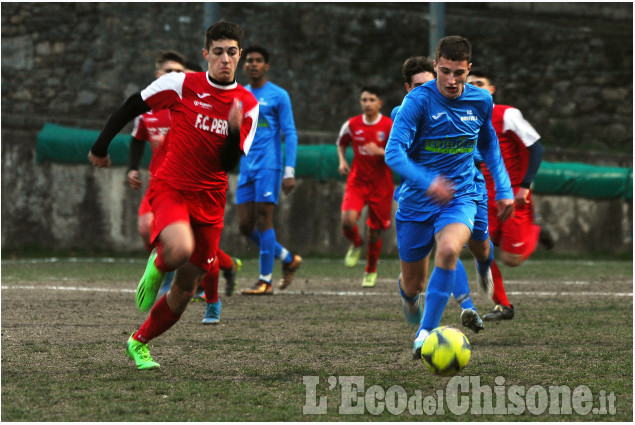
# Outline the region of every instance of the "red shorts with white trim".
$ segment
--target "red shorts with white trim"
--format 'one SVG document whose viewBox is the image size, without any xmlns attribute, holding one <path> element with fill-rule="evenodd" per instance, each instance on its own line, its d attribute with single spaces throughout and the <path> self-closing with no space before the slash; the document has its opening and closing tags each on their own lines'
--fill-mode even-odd
<svg viewBox="0 0 635 425">
<path fill-rule="evenodd" d="M 368 218 L 366 223 L 369 228 L 377 230 L 386 230 L 391 226 L 392 207 L 394 188 L 392 181 L 382 186 L 351 184 L 347 184 L 341 207 L 341 211 L 353 210 L 360 214 L 365 205 L 368 205 Z"/>
<path fill-rule="evenodd" d="M 503 223 L 500 223 L 497 217 L 497 206 L 493 194 L 489 194 L 488 199 L 488 225 L 491 239 L 494 244 L 501 247 L 503 251 L 513 254 L 522 255 L 524 259 L 528 258 L 535 250 L 538 242 L 540 231 L 540 227 L 534 224 L 533 212 L 533 205 L 530 192 L 529 199 L 529 203 L 523 206 L 516 204 L 515 209 L 514 217 L 507 220 Z M 515 186 L 514 193 L 519 189 Z"/>
<path fill-rule="evenodd" d="M 195 248 L 189 262 L 204 270 L 209 271 L 215 259 L 223 226 L 223 218 L 226 198 L 225 191 L 200 191 L 192 192 L 176 190 L 162 180 L 153 179 L 147 194 L 154 216 L 150 238 L 151 242 L 155 241 L 163 229 L 175 222 L 184 221 L 190 225 L 195 239 Z"/>
</svg>

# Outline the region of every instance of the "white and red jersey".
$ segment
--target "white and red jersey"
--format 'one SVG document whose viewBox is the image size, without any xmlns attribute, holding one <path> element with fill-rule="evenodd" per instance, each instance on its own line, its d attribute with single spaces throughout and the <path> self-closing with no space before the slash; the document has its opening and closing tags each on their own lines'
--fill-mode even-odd
<svg viewBox="0 0 635 425">
<path fill-rule="evenodd" d="M 171 115 L 171 127 L 164 142 L 170 145 L 165 159 L 154 177 L 165 181 L 178 190 L 192 191 L 205 190 L 220 190 L 224 192 L 227 185 L 227 173 L 221 169 L 220 154 L 228 133 L 228 118 L 234 99 L 238 99 L 242 103 L 243 115 L 243 122 L 240 133 L 240 147 L 247 155 L 257 127 L 258 115 L 258 102 L 250 92 L 237 83 L 226 86 L 211 83 L 206 71 L 196 73 L 169 73 L 162 76 L 141 92 L 142 99 L 155 111 L 169 108 Z"/>
<path fill-rule="evenodd" d="M 383 156 L 374 155 L 368 150 L 367 145 L 373 141 L 380 148 L 385 148 L 392 126 L 392 120 L 381 113 L 375 122 L 367 122 L 363 114 L 349 119 L 343 124 L 336 142 L 337 146 L 348 146 L 352 141 L 352 146 L 354 153 L 354 157 L 349 176 L 347 181 L 364 185 L 382 180 L 386 180 L 390 181 L 392 187 L 392 171 L 386 164 Z"/>
<path fill-rule="evenodd" d="M 518 187 L 526 174 L 530 152 L 527 148 L 540 139 L 540 136 L 527 120 L 526 121 L 519 110 L 513 107 L 505 105 L 494 105 L 492 116 L 492 124 L 498 138 L 502 157 L 509 175 L 512 187 Z M 486 180 L 487 189 L 490 197 L 495 193 L 493 180 L 487 168 L 483 165 L 482 170 Z"/>
<path fill-rule="evenodd" d="M 151 111 L 143 114 L 135 118 L 132 135 L 135 139 L 148 141 L 152 149 L 152 158 L 149 166 L 150 176 L 154 175 L 165 158 L 167 151 L 167 143 L 165 143 L 166 136 L 171 126 L 171 115 L 169 109 L 165 109 L 155 112 Z"/>
</svg>

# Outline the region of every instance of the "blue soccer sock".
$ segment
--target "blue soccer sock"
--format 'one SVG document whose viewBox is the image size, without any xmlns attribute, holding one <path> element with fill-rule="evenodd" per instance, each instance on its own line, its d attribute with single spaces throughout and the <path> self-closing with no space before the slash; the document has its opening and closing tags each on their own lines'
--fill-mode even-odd
<svg viewBox="0 0 635 425">
<path fill-rule="evenodd" d="M 275 230 L 272 228 L 260 233 L 260 279 L 270 283 L 274 264 L 274 256 L 276 240 L 275 237 Z"/>
<path fill-rule="evenodd" d="M 425 296 L 425 301 L 422 321 L 419 329 L 430 331 L 438 327 L 444 310 L 450 297 L 454 285 L 456 270 L 448 270 L 435 267 L 430 277 Z"/>
<path fill-rule="evenodd" d="M 275 257 L 281 260 L 283 264 L 288 264 L 292 262 L 293 261 L 293 257 L 289 251 L 277 242 L 276 241 L 275 253 Z"/>
<path fill-rule="evenodd" d="M 463 309 L 471 309 L 476 310 L 471 298 L 467 275 L 464 267 L 460 259 L 458 259 L 456 269 L 455 280 L 453 290 L 453 296 Z"/>
<path fill-rule="evenodd" d="M 477 261 L 478 272 L 483 275 L 489 267 L 490 268 L 491 265 L 494 260 L 494 248 L 493 244 L 490 239 L 490 241 L 488 241 L 490 245 L 490 252 L 489 257 L 485 260 L 484 261 L 478 260 Z"/>
</svg>

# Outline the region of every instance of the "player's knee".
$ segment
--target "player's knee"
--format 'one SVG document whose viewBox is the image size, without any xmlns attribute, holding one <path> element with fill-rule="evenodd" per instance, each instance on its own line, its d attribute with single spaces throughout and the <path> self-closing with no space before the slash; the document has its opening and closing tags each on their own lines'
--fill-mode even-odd
<svg viewBox="0 0 635 425">
<path fill-rule="evenodd" d="M 437 250 L 435 258 L 435 264 L 443 268 L 448 269 L 453 269 L 455 266 L 458 259 L 459 251 L 453 244 L 440 244 L 437 246 Z"/>
<path fill-rule="evenodd" d="M 503 263 L 504 264 L 509 267 L 516 267 L 522 264 L 524 260 L 523 256 L 519 254 L 514 254 L 506 252 L 503 251 L 501 255 L 501 259 Z"/>
<path fill-rule="evenodd" d="M 178 244 L 164 244 L 162 252 L 163 258 L 165 263 L 174 268 L 178 268 L 187 262 L 193 253 L 194 251 L 194 243 L 183 242 Z"/>
</svg>

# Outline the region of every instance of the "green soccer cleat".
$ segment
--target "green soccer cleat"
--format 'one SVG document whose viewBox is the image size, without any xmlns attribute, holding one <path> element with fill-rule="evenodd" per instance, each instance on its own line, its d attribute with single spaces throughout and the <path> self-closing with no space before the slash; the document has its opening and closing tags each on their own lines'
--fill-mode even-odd
<svg viewBox="0 0 635 425">
<path fill-rule="evenodd" d="M 374 273 L 365 273 L 362 285 L 362 287 L 374 287 L 376 282 L 377 276 L 377 272 L 372 272 Z"/>
<path fill-rule="evenodd" d="M 166 274 L 157 269 L 154 263 L 157 256 L 157 251 L 156 249 L 152 251 L 150 256 L 144 273 L 138 285 L 136 292 L 136 305 L 139 310 L 144 312 L 150 310 L 154 304 L 158 292 L 166 276 Z"/>
<path fill-rule="evenodd" d="M 134 332 L 128 340 L 126 346 L 126 353 L 131 359 L 135 361 L 138 370 L 144 370 L 158 368 L 161 366 L 157 363 L 151 357 L 149 352 L 148 345 L 133 339 Z"/>
<path fill-rule="evenodd" d="M 361 252 L 361 246 L 357 247 L 353 245 L 351 245 L 348 250 L 344 261 L 346 266 L 349 267 L 354 267 L 358 262 Z"/>
</svg>

